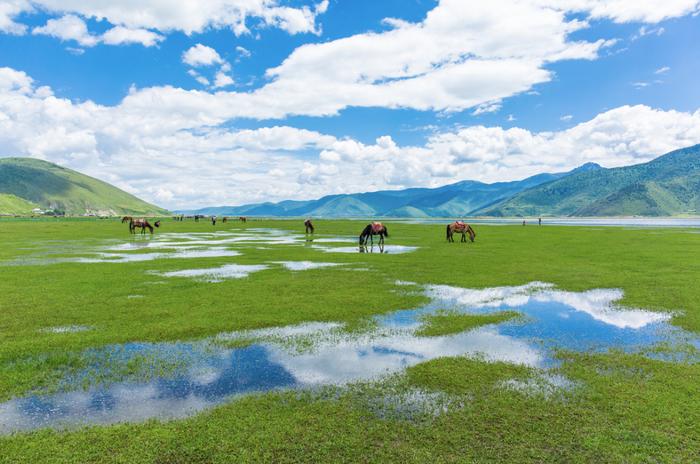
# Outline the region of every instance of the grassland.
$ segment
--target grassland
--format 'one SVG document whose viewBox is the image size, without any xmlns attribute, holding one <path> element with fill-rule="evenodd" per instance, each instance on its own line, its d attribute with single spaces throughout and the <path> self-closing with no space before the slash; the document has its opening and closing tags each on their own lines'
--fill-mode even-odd
<svg viewBox="0 0 700 464">
<path fill-rule="evenodd" d="M 307 321 L 344 321 L 360 328 L 370 315 L 417 306 L 424 298 L 395 285 L 397 280 L 478 288 L 546 281 L 573 292 L 595 288 L 623 288 L 625 305 L 673 312 L 673 324 L 700 333 L 700 234 L 686 230 L 556 227 L 478 226 L 476 244 L 445 243 L 441 225 L 389 224 L 390 242 L 421 247 L 411 254 L 323 254 L 305 247 L 249 248 L 234 260 L 240 264 L 311 259 L 360 264 L 373 270 L 366 272 L 316 270 L 293 273 L 275 268 L 241 279 L 212 284 L 186 279 L 167 281 L 149 272 L 182 269 L 183 259 L 111 264 L 62 263 L 47 265 L 0 267 L 0 400 L 55 386 L 63 374 L 80 363 L 82 349 L 130 341 L 195 340 L 226 331 L 277 326 Z M 575 388 L 552 395 L 501 387 L 508 378 L 537 382 L 538 372 L 523 367 L 464 358 L 443 358 L 418 365 L 380 385 L 359 385 L 323 396 L 291 392 L 253 395 L 184 420 L 87 428 L 68 432 L 42 431 L 0 438 L 0 462 L 520 462 L 697 462 L 700 458 L 700 364 L 666 362 L 622 353 L 588 354 L 561 352 L 559 372 L 574 382 Z M 56 256 L 114 238 L 128 239 L 124 226 L 114 221 L 77 221 L 53 219 L 32 221 L 0 220 L 0 261 L 12 261 L 46 249 Z M 384 390 L 405 391 L 416 389 L 448 393 L 460 405 L 439 416 L 385 417 L 376 414 L 369 400 Z M 317 221 L 318 234 L 347 235 L 358 233 L 362 224 L 350 221 Z M 220 229 L 267 227 L 300 230 L 297 221 L 253 221 L 216 226 Z M 432 325 L 436 334 L 468 329 L 474 325 L 447 315 Z M 159 232 L 211 231 L 211 224 L 167 221 Z M 88 325 L 94 330 L 59 335 L 40 331 L 48 326 Z M 186 259 L 187 267 L 215 266 L 231 262 L 231 258 Z"/>
</svg>

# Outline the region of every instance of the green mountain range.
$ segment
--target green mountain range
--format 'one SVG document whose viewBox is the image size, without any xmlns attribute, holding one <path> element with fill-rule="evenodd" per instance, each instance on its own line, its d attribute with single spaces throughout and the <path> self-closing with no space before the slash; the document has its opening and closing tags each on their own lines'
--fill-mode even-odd
<svg viewBox="0 0 700 464">
<path fill-rule="evenodd" d="M 542 174 L 518 181 L 489 184 L 473 181 L 464 181 L 433 189 L 422 188 L 329 196 L 309 201 L 288 201 L 237 206 L 210 207 L 191 212 L 203 214 L 297 217 L 301 216 L 324 217 L 393 217 L 414 218 L 437 217 L 492 216 L 514 217 L 525 216 L 656 216 L 697 215 L 700 210 L 700 144 L 670 153 L 644 164 L 608 169 L 589 163 L 567 173 Z"/>
<path fill-rule="evenodd" d="M 166 215 L 168 211 L 143 201 L 109 184 L 69 169 L 44 161 L 31 158 L 0 158 L 0 215 L 25 215 L 34 214 L 38 211 L 64 213 L 68 215 L 84 215 L 88 214 L 102 216 L 127 214 L 136 215 Z"/>
<path fill-rule="evenodd" d="M 517 181 L 488 184 L 475 181 L 463 181 L 437 188 L 418 188 L 326 196 L 317 200 L 305 201 L 285 201 L 278 203 L 265 203 L 240 206 L 226 206 L 205 208 L 187 213 L 214 215 L 235 215 L 296 217 L 303 216 L 337 218 L 348 217 L 390 217 L 413 218 L 467 216 L 474 211 L 512 197 L 525 190 L 577 173 L 601 169 L 598 165 L 590 163 L 569 172 L 549 174 L 541 174 Z"/>
<path fill-rule="evenodd" d="M 562 216 L 657 216 L 696 215 L 700 210 L 700 144 L 674 151 L 646 163 L 624 167 L 580 172 L 531 188 L 487 207 L 477 210 L 473 214 L 491 216 L 526 216 L 539 215 Z"/>
</svg>

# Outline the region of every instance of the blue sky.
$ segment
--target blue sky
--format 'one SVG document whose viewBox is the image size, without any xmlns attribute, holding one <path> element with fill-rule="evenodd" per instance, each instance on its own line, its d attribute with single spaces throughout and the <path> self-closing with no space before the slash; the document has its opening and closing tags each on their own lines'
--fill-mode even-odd
<svg viewBox="0 0 700 464">
<path fill-rule="evenodd" d="M 388 0 L 274 1 L 213 0 L 206 8 L 191 0 L 173 0 L 166 9 L 156 0 L 143 0 L 140 11 L 128 2 L 99 0 L 88 6 L 74 0 L 0 0 L 0 114 L 0 145 L 2 156 L 33 156 L 66 165 L 115 184 L 146 199 L 172 208 L 318 197 L 325 194 L 419 186 L 436 186 L 464 179 L 491 181 L 516 179 L 541 172 L 565 170 L 590 161 L 612 166 L 643 162 L 669 150 L 700 141 L 700 46 L 699 0 L 677 0 L 666 5 L 628 0 L 602 1 L 497 0 L 488 4 L 469 0 Z"/>
</svg>

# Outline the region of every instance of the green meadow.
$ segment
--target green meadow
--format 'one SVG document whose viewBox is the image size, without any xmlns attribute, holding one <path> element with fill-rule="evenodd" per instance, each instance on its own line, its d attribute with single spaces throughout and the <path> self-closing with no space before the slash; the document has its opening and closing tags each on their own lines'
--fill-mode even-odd
<svg viewBox="0 0 700 464">
<path fill-rule="evenodd" d="M 425 304 L 428 297 L 399 282 L 446 285 L 476 289 L 520 285 L 535 281 L 548 282 L 563 290 L 622 289 L 622 306 L 670 313 L 672 325 L 700 334 L 700 234 L 697 230 L 476 225 L 476 243 L 446 243 L 444 224 L 388 223 L 388 244 L 419 247 L 406 254 L 324 253 L 309 243 L 262 245 L 243 243 L 223 246 L 240 252 L 240 256 L 160 259 L 118 263 L 63 262 L 85 250 L 143 239 L 130 237 L 126 226 L 115 220 L 1 219 L 0 224 L 0 402 L 32 394 L 60 391 L 64 377 L 89 367 L 84 351 L 127 342 L 197 341 L 225 332 L 277 327 L 310 322 L 341 322 L 348 332 L 361 333 L 371 328 L 373 316 Z M 551 373 L 570 379 L 571 389 L 536 388 L 542 377 L 536 368 L 464 356 L 433 359 L 377 381 L 306 391 L 280 391 L 250 394 L 183 419 L 55 430 L 45 429 L 0 436 L 0 463 L 62 462 L 71 463 L 376 462 L 700 462 L 700 365 L 697 351 L 690 346 L 681 361 L 624 352 L 556 352 L 558 363 Z M 345 266 L 291 272 L 278 265 L 242 278 L 212 282 L 182 278 L 163 278 L 162 273 L 235 264 L 247 265 L 302 260 L 341 263 Z M 466 316 L 445 310 L 423 319 L 422 336 L 429 337 L 462 332 L 494 324 L 518 322 L 518 313 Z M 253 220 L 243 223 L 176 222 L 166 217 L 155 234 L 280 229 L 304 234 L 301 220 Z M 449 404 L 441 414 L 377 412 L 377 402 L 417 391 L 438 395 Z M 146 359 L 85 380 L 83 388 L 124 379 L 143 379 L 179 366 L 153 365 Z M 315 238 L 356 237 L 367 222 L 317 220 Z M 91 330 L 55 334 L 46 328 L 76 326 Z M 505 381 L 534 388 L 503 388 Z"/>
</svg>

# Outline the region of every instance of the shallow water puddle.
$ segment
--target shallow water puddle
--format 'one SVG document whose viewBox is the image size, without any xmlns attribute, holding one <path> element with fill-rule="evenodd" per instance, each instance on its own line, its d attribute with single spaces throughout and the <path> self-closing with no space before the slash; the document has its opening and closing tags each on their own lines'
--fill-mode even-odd
<svg viewBox="0 0 700 464">
<path fill-rule="evenodd" d="M 214 268 L 190 269 L 158 273 L 158 275 L 166 277 L 182 277 L 195 278 L 214 283 L 222 281 L 226 279 L 237 279 L 244 278 L 252 273 L 268 269 L 267 265 L 251 265 L 229 264 Z"/>
<path fill-rule="evenodd" d="M 385 245 L 381 246 L 377 245 L 373 246 L 356 246 L 338 247 L 320 246 L 314 245 L 313 248 L 327 253 L 369 253 L 392 254 L 400 254 L 413 252 L 418 249 L 418 247 L 395 245 Z"/>
<path fill-rule="evenodd" d="M 305 261 L 281 261 L 279 262 L 272 262 L 275 264 L 280 264 L 288 270 L 293 271 L 300 271 L 316 269 L 331 267 L 342 266 L 342 263 L 319 262 Z"/>
<path fill-rule="evenodd" d="M 92 363 L 102 369 L 120 371 L 113 363 L 128 363 L 134 359 L 160 359 L 179 367 L 150 381 L 119 381 L 106 386 L 57 394 L 14 399 L 0 405 L 0 431 L 5 433 L 44 427 L 58 427 L 186 416 L 246 393 L 285 389 L 301 389 L 376 380 L 422 362 L 445 356 L 473 356 L 489 361 L 504 361 L 542 369 L 542 379 L 536 382 L 513 381 L 504 383 L 502 387 L 527 393 L 539 388 L 545 392 L 570 386 L 569 380 L 548 372 L 557 365 L 554 350 L 597 351 L 616 349 L 649 353 L 656 344 L 664 342 L 672 346 L 687 344 L 700 348 L 699 337 L 668 324 L 668 314 L 621 307 L 615 303 L 623 296 L 620 290 L 594 290 L 579 293 L 560 291 L 547 284 L 535 282 L 524 286 L 476 290 L 445 286 L 427 286 L 422 289 L 431 301 L 421 308 L 399 311 L 376 317 L 376 328 L 366 333 L 345 333 L 340 323 L 317 323 L 223 334 L 206 341 L 189 343 L 128 344 L 91 351 L 90 359 L 102 357 L 108 361 Z M 424 317 L 446 310 L 466 314 L 482 314 L 513 310 L 523 314 L 522 318 L 450 335 L 427 337 L 417 335 Z M 76 379 L 67 379 L 65 385 L 80 385 L 94 374 L 84 373 Z M 199 270 L 201 277 L 212 278 L 212 270 Z M 244 348 L 225 348 L 244 342 L 252 343 Z M 686 354 L 696 361 L 697 354 Z"/>
</svg>

